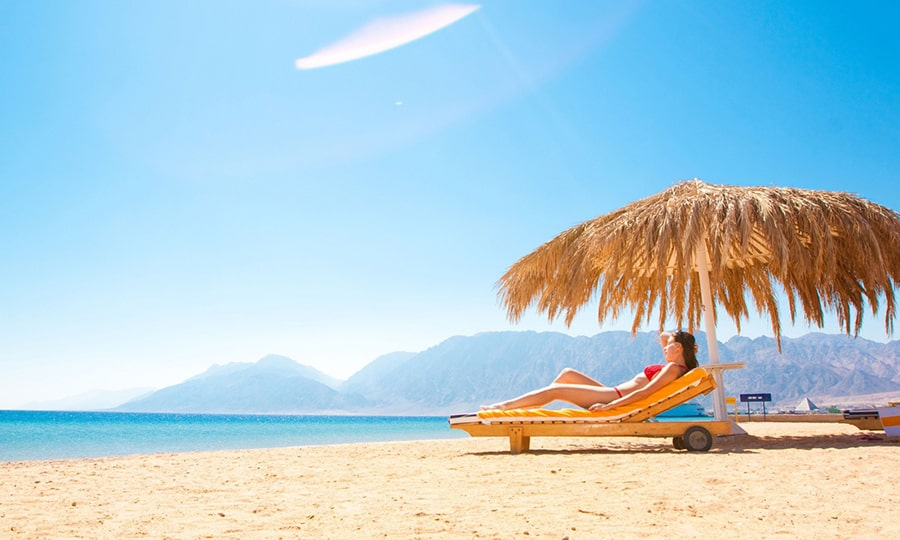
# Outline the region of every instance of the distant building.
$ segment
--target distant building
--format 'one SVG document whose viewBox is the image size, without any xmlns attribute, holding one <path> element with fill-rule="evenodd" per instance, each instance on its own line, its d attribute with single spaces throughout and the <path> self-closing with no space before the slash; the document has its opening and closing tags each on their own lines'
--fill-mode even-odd
<svg viewBox="0 0 900 540">
<path fill-rule="evenodd" d="M 794 409 L 795 412 L 810 412 L 814 411 L 819 410 L 819 407 L 814 404 L 809 398 L 803 398 Z"/>
</svg>

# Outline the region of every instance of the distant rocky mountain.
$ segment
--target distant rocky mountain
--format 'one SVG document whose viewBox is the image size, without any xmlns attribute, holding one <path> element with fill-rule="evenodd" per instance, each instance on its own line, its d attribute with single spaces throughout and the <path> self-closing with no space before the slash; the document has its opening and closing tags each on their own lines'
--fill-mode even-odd
<svg viewBox="0 0 900 540">
<path fill-rule="evenodd" d="M 255 363 L 231 363 L 223 365 L 214 365 L 205 372 L 188 380 L 212 377 L 224 377 L 253 368 L 274 373 L 283 372 L 288 374 L 302 376 L 325 385 L 336 390 L 342 384 L 341 380 L 327 375 L 309 366 L 302 365 L 287 357 L 273 354 L 264 357 Z"/>
<path fill-rule="evenodd" d="M 553 332 L 494 332 L 454 337 L 419 353 L 398 352 L 380 357 L 341 384 L 308 366 L 303 366 L 285 357 L 268 356 L 256 363 L 232 364 L 210 368 L 207 372 L 124 405 L 118 410 L 141 411 L 295 413 L 420 414 L 444 414 L 474 410 L 480 404 L 497 401 L 546 384 L 565 367 L 574 367 L 612 385 L 628 379 L 648 364 L 662 362 L 656 333 L 603 332 L 592 337 L 575 337 Z M 766 392 L 773 394 L 774 405 L 795 403 L 807 396 L 821 406 L 828 406 L 830 397 L 866 394 L 900 392 L 900 342 L 880 343 L 840 335 L 810 334 L 797 339 L 783 338 L 781 354 L 772 338 L 734 338 L 719 344 L 720 362 L 746 361 L 746 368 L 727 372 L 725 379 L 727 394 Z M 701 363 L 706 363 L 705 335 L 698 333 Z"/>
<path fill-rule="evenodd" d="M 357 394 L 338 392 L 334 387 L 338 381 L 308 366 L 301 365 L 286 357 L 270 355 L 255 363 L 235 363 L 224 365 L 215 365 L 202 374 L 191 378 L 180 384 L 164 388 L 145 397 L 130 401 L 115 408 L 120 411 L 143 412 L 258 413 L 329 413 L 364 408 L 369 404 L 363 397 Z"/>
<path fill-rule="evenodd" d="M 779 355 L 772 338 L 751 339 L 739 337 L 731 338 L 720 351 L 721 361 L 745 361 L 747 367 L 729 373 L 726 380 L 727 389 L 735 393 L 772 392 L 774 402 L 794 404 L 804 397 L 819 399 L 826 406 L 830 400 L 857 395 L 900 391 L 900 342 L 879 343 L 844 335 L 808 334 L 799 338 L 782 340 L 782 351 Z"/>
<path fill-rule="evenodd" d="M 647 334 L 634 339 L 626 332 L 611 332 L 592 337 L 573 337 L 558 333 L 514 332 L 479 333 L 470 337 L 453 337 L 436 346 L 413 356 L 393 370 L 373 381 L 366 372 L 360 372 L 349 379 L 344 385 L 351 388 L 360 385 L 363 379 L 370 390 L 364 395 L 376 406 L 385 407 L 398 406 L 402 408 L 439 413 L 465 410 L 547 384 L 563 368 L 569 366 L 596 374 L 603 379 L 620 381 L 631 376 L 644 365 L 654 360 L 658 362 L 660 354 L 657 339 Z"/>
<path fill-rule="evenodd" d="M 415 357 L 417 353 L 405 352 L 395 352 L 377 358 L 338 387 L 340 391 L 348 393 L 369 396 L 370 403 L 386 412 L 395 409 L 399 412 L 409 412 L 408 406 L 417 407 L 421 404 L 413 403 L 404 403 L 396 394 L 392 397 L 385 394 L 384 387 L 386 382 L 390 381 L 393 374 L 402 373 L 402 366 Z M 379 396 L 377 403 L 370 401 Z"/>
</svg>

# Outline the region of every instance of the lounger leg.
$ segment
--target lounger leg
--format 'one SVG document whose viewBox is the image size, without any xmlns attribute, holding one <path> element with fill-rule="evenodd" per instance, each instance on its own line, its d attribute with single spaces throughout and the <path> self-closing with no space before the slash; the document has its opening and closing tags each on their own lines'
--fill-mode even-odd
<svg viewBox="0 0 900 540">
<path fill-rule="evenodd" d="M 529 451 L 530 447 L 530 437 L 523 435 L 523 428 L 519 427 L 511 427 L 509 429 L 510 449 L 511 453 L 516 454 Z"/>
</svg>

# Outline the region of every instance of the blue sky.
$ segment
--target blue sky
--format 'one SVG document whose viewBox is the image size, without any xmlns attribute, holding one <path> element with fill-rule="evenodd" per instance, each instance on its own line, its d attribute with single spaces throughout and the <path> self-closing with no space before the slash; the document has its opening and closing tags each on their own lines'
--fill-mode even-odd
<svg viewBox="0 0 900 540">
<path fill-rule="evenodd" d="M 552 330 L 581 335 L 631 327 L 628 320 L 600 328 L 589 306 L 570 329 L 535 315 L 511 326 L 496 298 L 495 282 L 515 260 L 571 226 L 695 176 L 712 183 L 787 186 L 852 192 L 893 209 L 900 209 L 896 185 L 900 162 L 900 37 L 895 30 L 900 11 L 896 2 L 672 2 L 505 0 L 479 2 L 480 9 L 421 39 L 373 56 L 318 69 L 298 70 L 293 64 L 375 20 L 440 7 L 440 2 L 354 0 L 153 2 L 13 0 L 0 4 L 0 69 L 0 409 L 101 389 L 172 385 L 217 363 L 246 362 L 277 352 L 343 379 L 385 352 L 423 350 L 451 336 L 498 330 Z M 863 338 L 887 341 L 881 319 L 866 321 Z M 743 335 L 770 335 L 768 320 L 749 320 Z M 803 324 L 785 332 L 789 337 L 811 331 Z M 727 323 L 720 325 L 720 339 L 734 334 Z"/>
</svg>

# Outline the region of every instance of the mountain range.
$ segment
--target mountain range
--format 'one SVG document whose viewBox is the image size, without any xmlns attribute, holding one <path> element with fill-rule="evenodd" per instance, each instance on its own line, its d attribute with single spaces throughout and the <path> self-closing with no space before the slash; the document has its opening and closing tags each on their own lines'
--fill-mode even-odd
<svg viewBox="0 0 900 540">
<path fill-rule="evenodd" d="M 117 406 L 118 411 L 155 412 L 432 415 L 471 411 L 481 404 L 497 401 L 545 385 L 565 367 L 574 367 L 612 385 L 631 378 L 647 364 L 663 362 L 656 333 L 604 332 L 591 337 L 575 337 L 553 332 L 491 332 L 451 338 L 420 353 L 398 352 L 379 357 L 344 382 L 282 356 L 269 355 L 256 362 L 215 365 L 200 375 Z M 900 342 L 879 343 L 843 335 L 809 334 L 799 338 L 783 338 L 781 353 L 773 339 L 735 337 L 719 345 L 720 362 L 746 362 L 746 368 L 726 372 L 726 394 L 771 392 L 775 406 L 789 407 L 807 396 L 820 405 L 846 404 L 851 397 L 880 393 L 900 393 Z M 701 365 L 705 358 L 705 335 L 697 333 Z"/>
</svg>

